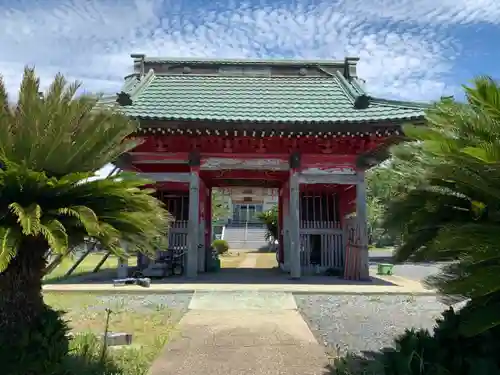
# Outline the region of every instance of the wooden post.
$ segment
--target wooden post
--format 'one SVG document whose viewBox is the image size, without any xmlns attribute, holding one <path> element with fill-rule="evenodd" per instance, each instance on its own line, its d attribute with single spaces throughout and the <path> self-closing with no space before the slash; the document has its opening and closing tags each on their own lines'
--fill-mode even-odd
<svg viewBox="0 0 500 375">
<path fill-rule="evenodd" d="M 299 217 L 300 219 L 299 210 L 299 183 L 298 172 L 292 169 L 289 182 L 290 200 L 289 225 L 290 233 L 290 273 L 292 278 L 297 279 L 301 277 L 301 266 L 300 243 L 300 234 L 299 232 L 300 228 Z"/>
<path fill-rule="evenodd" d="M 206 246 L 210 247 L 212 242 L 212 229 L 213 231 L 212 224 L 212 188 L 208 187 L 207 187 L 206 191 L 207 195 L 206 203 L 205 220 L 205 242 Z"/>
<path fill-rule="evenodd" d="M 118 261 L 117 276 L 120 279 L 129 277 L 128 276 L 128 255 L 127 253 L 125 257 L 118 257 Z M 123 243 L 122 247 L 126 254 L 127 252 L 127 244 Z"/>
<path fill-rule="evenodd" d="M 284 237 L 283 235 L 284 233 L 283 226 L 284 222 L 283 207 L 283 190 L 284 189 L 280 188 L 278 194 L 278 238 L 274 239 L 278 241 L 279 266 L 284 268 L 284 262 L 285 258 L 284 253 L 284 245 L 283 241 Z"/>
<path fill-rule="evenodd" d="M 78 260 L 71 266 L 65 274 L 65 277 L 69 277 L 84 260 L 90 253 L 94 251 L 97 245 L 97 241 L 94 241 L 91 246 L 88 242 L 84 242 L 85 250 Z"/>
<path fill-rule="evenodd" d="M 193 167 L 191 169 L 189 185 L 189 209 L 188 232 L 188 238 L 187 269 L 186 275 L 191 278 L 196 278 L 198 273 L 198 265 L 199 223 L 199 186 L 200 188 L 199 168 Z"/>
<path fill-rule="evenodd" d="M 204 181 L 200 179 L 199 182 L 199 211 L 198 244 L 198 272 L 205 272 L 205 254 L 206 256 L 205 247 L 205 242 L 206 220 L 206 212 L 207 190 Z"/>
<path fill-rule="evenodd" d="M 356 185 L 356 214 L 359 233 L 360 259 L 359 257 L 360 277 L 363 280 L 369 280 L 369 265 L 368 244 L 367 221 L 366 192 L 366 185 L 364 175 L 364 171 L 359 171 L 358 174 L 361 180 Z"/>
<path fill-rule="evenodd" d="M 291 252 L 290 233 L 290 227 L 289 225 L 290 219 L 289 215 L 290 211 L 289 199 L 290 195 L 289 185 L 288 180 L 283 186 L 283 194 L 282 198 L 283 202 L 282 204 L 283 212 L 283 243 L 284 259 L 284 263 L 283 267 L 286 272 L 290 272 L 290 261 L 291 257 L 290 256 Z"/>
<path fill-rule="evenodd" d="M 110 256 L 112 254 L 109 250 L 101 259 L 95 267 L 92 272 L 95 273 L 97 273 L 100 269 L 102 266 Z"/>
</svg>

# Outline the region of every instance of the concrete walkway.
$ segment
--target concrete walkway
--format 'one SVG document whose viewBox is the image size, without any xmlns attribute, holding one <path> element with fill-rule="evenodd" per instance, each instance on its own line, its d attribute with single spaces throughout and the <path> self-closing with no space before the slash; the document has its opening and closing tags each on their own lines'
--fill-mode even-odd
<svg viewBox="0 0 500 375">
<path fill-rule="evenodd" d="M 201 274 L 195 281 L 184 278 L 175 278 L 159 281 L 153 280 L 151 287 L 147 288 L 130 285 L 116 287 L 109 283 L 61 283 L 47 284 L 43 286 L 43 291 L 64 292 L 82 292 L 95 293 L 104 292 L 137 294 L 168 293 L 187 293 L 208 291 L 254 291 L 322 294 L 365 294 L 369 295 L 392 294 L 436 295 L 436 291 L 425 289 L 420 282 L 397 276 L 381 276 L 375 275 L 375 270 L 371 270 L 372 282 L 356 282 L 322 276 L 305 276 L 299 280 L 291 280 L 284 275 L 277 275 L 267 270 L 239 268 L 232 270 L 222 270 L 217 274 Z"/>
<path fill-rule="evenodd" d="M 252 269 L 256 267 L 258 256 L 261 254 L 248 253 L 246 254 L 245 255 L 245 259 L 241 262 L 237 268 L 248 268 Z"/>
<path fill-rule="evenodd" d="M 262 375 L 325 375 L 328 360 L 323 347 L 319 345 L 305 322 L 297 311 L 295 301 L 292 295 L 288 293 L 246 292 L 213 292 L 211 293 L 195 293 L 190 305 L 190 310 L 179 323 L 179 335 L 172 340 L 153 364 L 150 371 L 150 375 Z"/>
</svg>

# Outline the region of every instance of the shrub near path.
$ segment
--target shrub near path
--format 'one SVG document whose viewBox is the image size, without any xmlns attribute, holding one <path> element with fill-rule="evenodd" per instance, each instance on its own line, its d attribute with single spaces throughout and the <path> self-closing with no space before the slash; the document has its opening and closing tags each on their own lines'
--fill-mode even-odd
<svg viewBox="0 0 500 375">
<path fill-rule="evenodd" d="M 79 293 L 45 293 L 44 300 L 53 308 L 68 311 L 65 315 L 73 334 L 77 336 L 72 345 L 75 350 L 68 362 L 68 369 L 72 375 L 108 375 L 105 370 L 112 371 L 113 375 L 143 375 L 147 373 L 150 365 L 167 342 L 177 331 L 175 326 L 187 309 L 191 296 L 187 294 L 165 295 L 86 295 Z M 106 309 L 111 309 L 109 320 L 109 332 L 122 332 L 132 334 L 132 346 L 116 349 L 112 347 L 108 348 L 108 354 L 105 359 L 105 365 L 99 365 L 102 347 L 100 339 L 96 340 L 95 335 L 102 335 L 105 329 L 107 313 Z"/>
</svg>

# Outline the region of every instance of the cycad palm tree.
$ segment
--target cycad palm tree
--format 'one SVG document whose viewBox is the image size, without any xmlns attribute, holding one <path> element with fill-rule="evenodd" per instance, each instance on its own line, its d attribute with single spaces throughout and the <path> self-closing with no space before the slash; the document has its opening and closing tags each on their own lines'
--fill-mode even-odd
<svg viewBox="0 0 500 375">
<path fill-rule="evenodd" d="M 417 142 L 395 148 L 396 158 L 401 149 L 412 149 L 412 153 L 405 153 L 404 158 L 413 162 L 417 172 L 423 174 L 416 188 L 409 189 L 389 205 L 384 226 L 402 235 L 403 245 L 397 249 L 395 257 L 398 261 L 410 260 L 451 261 L 439 275 L 428 279 L 428 283 L 444 294 L 449 302 L 472 299 L 462 313 L 466 320 L 461 333 L 472 335 L 500 325 L 500 104 L 500 86 L 490 78 L 477 78 L 473 87 L 465 87 L 466 103 L 460 103 L 449 99 L 443 100 L 429 110 L 426 115 L 429 126 L 425 128 L 406 127 L 405 132 Z M 407 170 L 407 175 L 411 177 L 413 171 Z"/>
<path fill-rule="evenodd" d="M 41 284 L 46 262 L 45 256 L 49 248 L 55 253 L 64 254 L 74 245 L 89 237 L 97 240 L 106 248 L 118 254 L 123 253 L 123 244 L 148 252 L 153 252 L 155 239 L 166 234 L 170 217 L 159 201 L 141 187 L 149 182 L 128 174 L 121 174 L 107 179 L 95 179 L 95 173 L 105 165 L 113 161 L 124 152 L 136 146 L 137 141 L 125 139 L 136 130 L 137 124 L 123 116 L 110 110 L 95 110 L 97 99 L 86 95 L 75 97 L 79 84 L 69 85 L 59 74 L 42 97 L 39 93 L 39 82 L 32 69 L 25 69 L 17 105 L 9 104 L 4 84 L 0 79 L 0 336 L 0 348 L 10 347 L 8 361 L 18 371 L 22 358 L 26 359 L 26 343 L 16 342 L 16 338 L 30 337 L 29 341 L 39 337 L 33 331 L 39 330 L 42 324 L 40 319 L 46 310 L 41 293 Z M 37 355 L 42 358 L 46 354 L 43 347 L 36 347 Z M 33 369 L 25 368 L 25 373 L 38 373 Z M 65 340 L 60 336 L 54 335 L 54 340 Z M 5 357 L 0 358 L 5 370 Z"/>
</svg>

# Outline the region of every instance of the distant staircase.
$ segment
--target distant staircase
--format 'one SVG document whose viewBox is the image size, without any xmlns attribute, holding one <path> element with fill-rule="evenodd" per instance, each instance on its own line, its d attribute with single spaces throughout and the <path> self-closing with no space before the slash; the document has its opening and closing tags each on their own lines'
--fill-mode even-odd
<svg viewBox="0 0 500 375">
<path fill-rule="evenodd" d="M 261 225 L 251 226 L 253 225 L 228 225 L 224 231 L 223 239 L 227 241 L 230 249 L 253 249 L 257 250 L 263 248 L 267 248 L 269 244 L 265 239 L 266 231 Z"/>
</svg>

